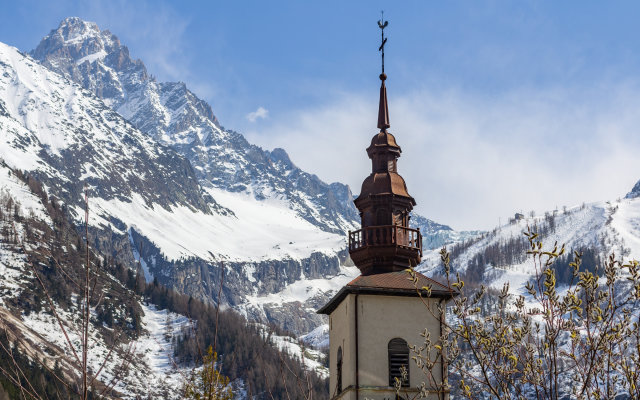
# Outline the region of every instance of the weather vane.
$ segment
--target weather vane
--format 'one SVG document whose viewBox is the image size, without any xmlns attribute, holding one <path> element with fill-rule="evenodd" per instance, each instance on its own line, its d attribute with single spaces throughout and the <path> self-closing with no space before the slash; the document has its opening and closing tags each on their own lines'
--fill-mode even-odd
<svg viewBox="0 0 640 400">
<path fill-rule="evenodd" d="M 381 52 L 382 58 L 382 73 L 384 76 L 384 47 L 387 41 L 387 40 L 384 36 L 384 30 L 388 25 L 388 21 L 384 21 L 384 13 L 385 12 L 381 11 L 381 18 L 378 22 L 378 26 L 380 27 L 381 31 L 381 39 L 382 41 L 379 50 Z"/>
</svg>

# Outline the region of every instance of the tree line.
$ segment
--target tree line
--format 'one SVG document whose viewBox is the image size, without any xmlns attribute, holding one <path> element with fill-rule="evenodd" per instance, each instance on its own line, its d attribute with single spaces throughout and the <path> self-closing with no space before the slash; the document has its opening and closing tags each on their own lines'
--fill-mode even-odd
<svg viewBox="0 0 640 400">
<path fill-rule="evenodd" d="M 256 399 L 325 398 L 328 392 L 328 382 L 304 368 L 297 357 L 280 351 L 270 342 L 269 333 L 285 334 L 273 326 L 266 327 L 248 323 L 242 316 L 231 310 L 216 310 L 215 306 L 163 286 L 155 279 L 147 284 L 139 266 L 125 264 L 116 252 L 101 254 L 94 248 L 88 248 L 91 243 L 84 231 L 74 224 L 66 207 L 54 197 L 47 194 L 43 186 L 31 175 L 14 170 L 15 175 L 24 182 L 41 201 L 52 223 L 47 223 L 32 215 L 22 215 L 16 200 L 6 193 L 0 195 L 0 244 L 27 254 L 33 273 L 25 288 L 17 298 L 5 298 L 5 306 L 19 313 L 54 313 L 60 310 L 79 312 L 83 306 L 77 283 L 84 277 L 87 258 L 91 267 L 90 283 L 93 292 L 101 295 L 89 298 L 91 308 L 95 309 L 89 320 L 91 328 L 98 330 L 108 345 L 131 343 L 143 333 L 141 300 L 173 312 L 187 316 L 192 322 L 187 329 L 173 335 L 173 360 L 178 367 L 195 367 L 206 361 L 208 348 L 215 344 L 221 371 L 233 381 L 242 380 L 246 392 Z M 7 367 L 6 363 L 30 371 L 31 375 L 25 374 L 26 380 L 13 382 L 0 372 L 0 397 L 23 398 L 22 385 L 38 382 L 37 392 L 44 398 L 92 398 L 94 390 L 89 390 L 86 396 L 77 396 L 77 382 L 68 382 L 62 386 L 59 378 L 69 375 L 36 367 L 33 361 L 19 352 L 20 346 L 16 343 L 0 342 L 16 355 L 15 361 L 9 360 L 8 352 L 0 350 L 0 366 Z M 48 307 L 49 297 L 58 310 Z M 60 387 L 72 388 L 63 393 Z M 14 227 L 19 225 L 20 233 Z"/>
</svg>

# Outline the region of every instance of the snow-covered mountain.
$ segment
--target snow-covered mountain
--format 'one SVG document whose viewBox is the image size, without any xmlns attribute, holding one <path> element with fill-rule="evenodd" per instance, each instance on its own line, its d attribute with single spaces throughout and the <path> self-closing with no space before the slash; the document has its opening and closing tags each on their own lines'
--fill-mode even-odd
<svg viewBox="0 0 640 400">
<path fill-rule="evenodd" d="M 80 380 L 80 364 L 73 355 L 82 353 L 80 334 L 81 280 L 85 270 L 83 240 L 53 196 L 49 198 L 32 175 L 25 175 L 0 162 L 0 330 L 3 347 L 10 341 L 14 355 L 18 353 L 32 361 L 25 370 L 36 393 L 45 395 L 44 389 L 58 383 L 53 375 L 73 388 Z M 142 282 L 134 278 L 127 266 L 116 264 L 106 256 L 90 249 L 94 288 L 100 295 L 92 296 L 87 356 L 89 371 L 97 382 L 91 385 L 101 398 L 133 399 L 148 398 L 183 399 L 183 388 L 193 371 L 194 366 L 185 347 L 179 345 L 195 335 L 193 319 L 176 311 L 177 293 L 149 295 Z M 292 368 L 309 372 L 322 379 L 327 375 L 322 352 L 303 348 L 296 338 L 276 332 L 264 325 L 250 324 L 235 314 L 222 311 L 220 322 L 229 333 L 220 334 L 219 348 L 236 394 L 236 398 L 245 398 L 244 386 L 256 383 L 249 377 L 246 364 L 255 365 L 255 360 L 238 357 L 235 351 L 271 353 L 271 358 L 281 356 L 292 357 L 289 364 Z M 0 367 L 7 369 L 7 346 L 0 349 Z M 214 328 L 205 320 L 197 320 L 199 332 Z M 0 395 L 11 393 L 12 387 L 5 379 L 0 388 Z M 240 367 L 234 370 L 226 364 L 229 359 L 236 360 Z M 230 332 L 244 328 L 244 338 L 237 341 L 239 335 Z M 267 398 L 267 394 L 253 391 L 257 398 Z M 181 304 L 188 304 L 185 295 Z M 156 287 L 151 283 L 146 289 Z"/>
<path fill-rule="evenodd" d="M 634 186 L 630 192 L 626 194 L 625 198 L 629 199 L 634 198 L 640 197 L 640 181 L 638 181 Z"/>
<path fill-rule="evenodd" d="M 247 296 L 273 293 L 302 278 L 319 278 L 335 276 L 346 257 L 344 235 L 325 231 L 299 216 L 284 199 L 273 196 L 258 202 L 247 192 L 231 192 L 215 187 L 201 187 L 188 160 L 174 150 L 159 143 L 153 138 L 143 133 L 89 92 L 62 76 L 42 66 L 28 56 L 9 46 L 0 43 L 0 125 L 1 137 L 0 156 L 11 167 L 29 171 L 39 180 L 77 216 L 82 216 L 82 193 L 85 183 L 90 189 L 90 223 L 95 228 L 96 246 L 108 252 L 129 247 L 131 257 L 138 254 L 146 271 L 169 285 L 204 299 L 214 299 L 220 277 L 217 261 L 225 260 L 227 269 L 224 300 L 235 306 L 245 302 Z M 217 196 L 233 210 L 219 204 L 212 196 Z M 315 326 L 312 320 L 307 322 L 309 329 Z M 265 317 L 261 310 L 253 316 Z"/>
<path fill-rule="evenodd" d="M 143 134 L 89 93 L 60 76 L 45 69 L 34 60 L 15 49 L 0 43 L 0 127 L 2 131 L 0 155 L 9 165 L 25 170 L 34 170 L 47 186 L 60 193 L 73 207 L 80 199 L 75 197 L 86 183 L 92 188 L 92 195 L 107 200 L 125 201 L 137 193 L 145 204 L 161 204 L 166 207 L 182 204 L 205 213 L 222 210 L 211 198 L 206 198 L 194 178 L 194 172 L 189 163 L 174 152 Z"/>
<path fill-rule="evenodd" d="M 0 242 L 0 274 L 1 278 L 0 303 L 0 329 L 14 339 L 20 348 L 14 349 L 29 355 L 32 359 L 39 359 L 51 369 L 56 365 L 60 375 L 72 381 L 77 379 L 75 364 L 62 331 L 47 304 L 38 300 L 44 298 L 43 289 L 35 282 L 34 267 L 30 266 L 31 258 L 38 254 L 43 244 L 37 242 L 39 235 L 46 235 L 48 230 L 53 229 L 54 222 L 39 197 L 4 164 L 0 162 L 0 199 L 5 207 L 9 202 L 15 206 L 10 214 L 4 213 L 0 219 L 0 227 L 4 233 Z M 113 390 L 122 398 L 134 398 L 141 395 L 148 395 L 170 399 L 179 399 L 183 376 L 188 370 L 172 368 L 172 349 L 170 332 L 180 333 L 189 321 L 186 317 L 140 304 L 142 308 L 141 332 L 128 352 L 126 344 L 116 347 L 109 359 L 105 356 L 112 348 L 106 339 L 108 329 L 98 330 L 92 326 L 88 364 L 93 371 L 102 371 L 98 379 L 105 386 L 113 379 L 116 384 Z M 75 303 L 62 300 L 70 294 L 49 292 L 57 314 L 77 352 L 80 347 L 77 312 Z M 122 285 L 110 279 L 103 289 L 107 299 L 114 287 L 122 296 L 123 290 Z M 131 368 L 122 369 L 125 356 L 130 358 Z M 48 246 L 58 245 L 57 238 L 49 241 Z M 15 238 L 11 241 L 5 240 L 7 232 Z M 127 318 L 121 314 L 116 310 L 116 318 Z M 63 266 L 69 271 L 73 269 L 60 260 Z M 0 357 L 7 357 L 2 352 Z M 126 339 L 125 333 L 121 338 Z"/>
<path fill-rule="evenodd" d="M 353 227 L 358 218 L 348 186 L 339 183 L 326 184 L 316 176 L 302 171 L 293 164 L 284 150 L 266 151 L 250 143 L 240 134 L 221 127 L 209 104 L 200 99 L 181 82 L 158 82 L 149 75 L 142 61 L 132 59 L 126 46 L 122 45 L 117 37 L 107 30 L 101 31 L 96 24 L 76 18 L 67 18 L 46 36 L 31 54 L 49 68 L 64 75 L 92 92 L 139 129 L 159 142 L 171 147 L 190 161 L 201 184 L 206 188 L 216 188 L 231 192 L 247 194 L 258 200 L 275 199 L 282 201 L 299 216 L 325 231 L 341 234 Z"/>
<path fill-rule="evenodd" d="M 220 261 L 227 267 L 222 300 L 259 322 L 274 321 L 293 332 L 304 333 L 316 328 L 323 320 L 314 311 L 359 271 L 348 265 L 345 232 L 360 225 L 348 186 L 338 183 L 328 184 L 296 167 L 283 149 L 267 151 L 247 142 L 241 134 L 222 128 L 209 105 L 190 91 L 183 83 L 155 81 L 141 61 L 131 58 L 128 50 L 115 35 L 79 18 L 66 18 L 30 54 L 49 70 L 42 68 L 29 57 L 7 46 L 1 48 L 4 79 L 0 82 L 4 95 L 0 109 L 5 118 L 0 129 L 11 131 L 3 156 L 11 166 L 31 171 L 80 215 L 81 189 L 86 182 L 91 188 L 91 222 L 97 236 L 96 245 L 105 251 L 128 248 L 132 257 L 139 261 L 149 281 L 155 277 L 168 286 L 209 301 L 217 301 L 217 288 L 221 279 Z M 417 216 L 414 221 L 421 227 L 428 249 L 476 234 L 455 232 L 448 227 Z M 19 141 L 32 135 L 31 148 Z"/>
<path fill-rule="evenodd" d="M 423 236 L 423 248 L 426 250 L 440 249 L 442 246 L 467 240 L 477 237 L 484 233 L 482 230 L 464 231 L 456 231 L 449 226 L 437 223 L 418 214 L 414 213 L 411 220 L 411 225 L 419 228 Z"/>
<path fill-rule="evenodd" d="M 523 233 L 528 231 L 537 232 L 544 245 L 550 248 L 556 243 L 560 245 L 565 244 L 569 254 L 575 251 L 591 250 L 603 260 L 612 253 L 627 260 L 640 258 L 640 197 L 635 194 L 640 186 L 636 184 L 633 189 L 626 197 L 615 200 L 592 203 L 547 212 L 543 215 L 518 219 L 514 218 L 508 224 L 498 227 L 493 230 L 450 246 L 452 270 L 469 274 L 475 281 L 499 289 L 508 281 L 513 292 L 525 294 L 524 284 L 534 276 L 535 270 L 532 259 L 525 254 L 529 244 Z M 440 273 L 440 257 L 436 249 L 426 253 L 419 270 L 436 276 Z"/>
</svg>

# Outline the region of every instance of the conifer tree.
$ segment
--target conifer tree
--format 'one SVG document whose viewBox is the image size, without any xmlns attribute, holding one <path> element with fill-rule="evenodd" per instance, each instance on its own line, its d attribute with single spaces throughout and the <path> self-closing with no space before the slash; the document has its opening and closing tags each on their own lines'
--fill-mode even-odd
<svg viewBox="0 0 640 400">
<path fill-rule="evenodd" d="M 217 352 L 214 352 L 212 346 L 208 346 L 207 353 L 204 357 L 202 369 L 198 373 L 194 373 L 185 388 L 185 398 L 193 400 L 231 400 L 233 396 L 229 382 L 229 378 L 224 375 L 218 370 L 217 359 Z"/>
</svg>

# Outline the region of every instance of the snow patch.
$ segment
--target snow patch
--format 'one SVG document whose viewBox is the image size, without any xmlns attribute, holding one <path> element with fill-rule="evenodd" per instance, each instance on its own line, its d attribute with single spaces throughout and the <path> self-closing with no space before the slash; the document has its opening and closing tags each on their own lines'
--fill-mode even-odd
<svg viewBox="0 0 640 400">
<path fill-rule="evenodd" d="M 329 324 L 324 324 L 319 326 L 310 332 L 304 335 L 299 338 L 308 345 L 318 349 L 327 349 L 329 346 Z"/>
<path fill-rule="evenodd" d="M 84 64 L 82 63 L 86 62 L 92 63 L 103 58 L 107 56 L 107 52 L 103 49 L 95 53 L 91 54 L 90 54 L 79 59 L 76 62 L 77 65 Z"/>
<path fill-rule="evenodd" d="M 257 201 L 246 194 L 226 192 L 220 189 L 207 189 L 221 205 L 232 210 L 236 216 L 203 213 L 184 206 L 173 206 L 168 210 L 156 204 L 149 206 L 140 195 L 134 194 L 130 202 L 115 199 L 107 200 L 98 198 L 92 200 L 92 213 L 89 223 L 95 226 L 108 224 L 107 216 L 114 215 L 127 223 L 158 246 L 169 260 L 195 256 L 204 259 L 211 259 L 211 253 L 222 259 L 237 261 L 257 261 L 273 259 L 304 259 L 317 252 L 328 254 L 334 254 L 346 247 L 345 238 L 341 235 L 324 232 L 299 216 L 281 201 L 273 199 Z"/>
<path fill-rule="evenodd" d="M 322 364 L 326 356 L 322 351 L 305 346 L 303 341 L 298 340 L 290 336 L 281 336 L 270 333 L 268 327 L 259 324 L 263 338 L 270 339 L 272 344 L 278 349 L 299 360 L 301 365 L 305 371 L 313 372 L 321 378 L 325 379 L 329 377 L 329 369 Z"/>
<path fill-rule="evenodd" d="M 359 275 L 360 272 L 357 267 L 346 267 L 342 266 L 338 274 L 330 278 L 310 279 L 303 278 L 288 285 L 282 291 L 264 296 L 247 296 L 246 301 L 249 305 L 258 306 L 263 306 L 267 304 L 281 304 L 295 302 L 299 302 L 303 303 L 319 294 L 326 293 L 333 293 L 338 291 L 349 282 Z"/>
<path fill-rule="evenodd" d="M 133 240 L 131 227 L 128 231 L 128 235 L 131 246 L 133 250 L 133 256 L 136 261 L 139 262 L 142 268 L 145 279 L 147 283 L 152 282 L 154 278 L 152 273 L 151 273 L 147 264 L 145 260 L 141 257 L 137 248 Z"/>
<path fill-rule="evenodd" d="M 25 184 L 15 176 L 9 168 L 0 164 L 0 194 L 6 193 L 19 203 L 22 214 L 28 216 L 31 214 L 38 219 L 49 222 L 49 218 L 39 198 L 35 196 Z"/>
</svg>

